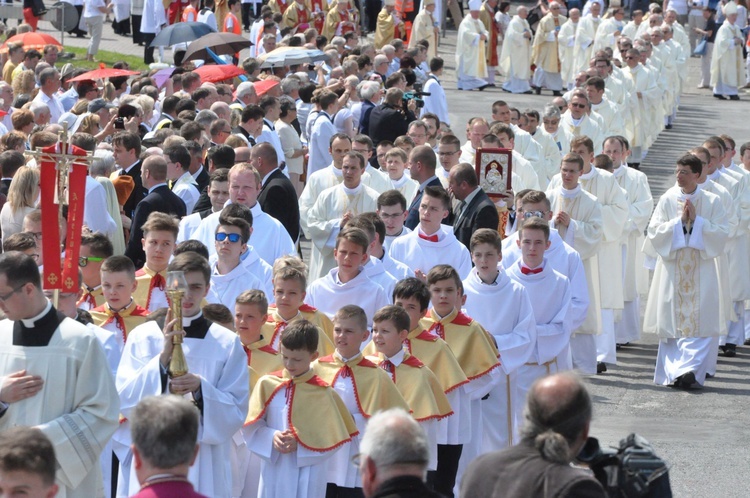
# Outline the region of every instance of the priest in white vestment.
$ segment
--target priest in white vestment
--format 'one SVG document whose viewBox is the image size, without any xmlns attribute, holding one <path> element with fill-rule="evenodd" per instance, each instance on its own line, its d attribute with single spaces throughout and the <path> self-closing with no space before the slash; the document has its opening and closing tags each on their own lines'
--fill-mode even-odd
<svg viewBox="0 0 750 498">
<path fill-rule="evenodd" d="M 469 5 L 470 12 L 464 17 L 459 26 L 456 44 L 456 55 L 457 89 L 462 90 L 470 90 L 477 89 L 482 90 L 488 86 L 486 79 L 488 75 L 486 59 L 486 44 L 489 34 L 479 18 L 480 10 L 482 4 L 481 0 L 470 0 Z"/>
<path fill-rule="evenodd" d="M 532 33 L 527 20 L 528 10 L 525 6 L 519 6 L 507 29 L 502 47 L 499 63 L 506 80 L 502 86 L 503 90 L 513 93 L 531 93 L 531 87 L 529 82 L 531 75 L 530 67 L 531 61 L 531 43 Z"/>
<path fill-rule="evenodd" d="M 118 370 L 117 385 L 120 396 L 122 414 L 126 419 L 140 400 L 147 396 L 170 395 L 181 395 L 196 403 L 201 413 L 201 423 L 198 442 L 200 446 L 195 463 L 191 466 L 188 477 L 198 493 L 210 496 L 231 496 L 232 479 L 229 456 L 233 436 L 242 427 L 247 415 L 249 399 L 249 383 L 247 357 L 239 338 L 235 333 L 206 319 L 201 312 L 200 304 L 209 291 L 209 263 L 196 254 L 188 252 L 175 256 L 167 271 L 184 271 L 188 289 L 182 301 L 184 336 L 182 345 L 189 372 L 182 376 L 169 378 L 168 369 L 173 351 L 171 337 L 182 332 L 174 332 L 172 322 L 167 323 L 162 331 L 156 321 L 149 321 L 133 329 L 129 335 Z M 121 471 L 118 493 L 127 496 L 139 489 L 129 445 L 129 433 L 117 442 L 128 451 L 120 451 Z"/>
<path fill-rule="evenodd" d="M 580 17 L 580 10 L 575 8 L 569 11 L 569 18 L 562 26 L 557 37 L 560 63 L 560 74 L 562 81 L 563 89 L 572 89 L 574 82 L 576 72 L 575 61 L 575 40 Z"/>
<path fill-rule="evenodd" d="M 637 112 L 631 114 L 631 119 L 628 124 L 629 135 L 632 136 L 631 147 L 631 163 L 639 164 L 645 156 L 645 151 L 649 147 L 651 138 L 651 128 L 650 121 L 653 113 L 652 109 L 658 105 L 660 95 L 655 76 L 640 63 L 640 51 L 636 49 L 629 49 L 625 56 L 625 62 L 627 66 L 624 70 L 625 75 L 632 81 L 634 95 L 637 99 Z"/>
<path fill-rule="evenodd" d="M 7 318 L 0 322 L 0 372 L 4 379 L 0 411 L 0 432 L 19 425 L 38 427 L 55 446 L 57 495 L 62 498 L 103 496 L 100 455 L 117 427 L 119 400 L 105 354 L 96 337 L 87 327 L 57 311 L 43 295 L 38 267 L 31 257 L 17 252 L 9 252 L 0 256 L 0 291 L 4 297 L 0 306 Z"/>
<path fill-rule="evenodd" d="M 644 251 L 657 260 L 644 320 L 644 331 L 658 334 L 660 339 L 654 382 L 659 385 L 672 385 L 687 389 L 703 385 L 707 368 L 715 355 L 724 318 L 719 305 L 719 277 L 715 260 L 723 251 L 728 235 L 724 209 L 718 197 L 700 188 L 698 182 L 703 166 L 698 156 L 686 155 L 679 159 L 676 166 L 677 186 L 671 188 L 660 198 L 649 225 Z"/>
<path fill-rule="evenodd" d="M 561 116 L 560 126 L 570 133 L 573 137 L 578 138 L 584 136 L 592 140 L 594 147 L 594 151 L 595 155 L 600 154 L 602 149 L 602 143 L 606 136 L 598 123 L 587 114 L 590 104 L 587 95 L 582 91 L 574 91 L 572 96 L 568 105 L 568 110 Z"/>
<path fill-rule="evenodd" d="M 363 156 L 356 152 L 349 152 L 344 155 L 342 166 L 342 183 L 324 190 L 317 198 L 308 213 L 307 224 L 312 243 L 312 250 L 309 271 L 309 281 L 322 277 L 335 267 L 334 250 L 336 239 L 342 225 L 352 217 L 365 212 L 373 212 L 377 210 L 377 199 L 379 194 L 374 190 L 362 184 L 362 177 L 365 171 L 365 161 Z"/>
<path fill-rule="evenodd" d="M 593 51 L 595 53 L 604 48 L 616 49 L 616 43 L 623 29 L 624 25 L 623 21 L 625 13 L 623 8 L 619 7 L 613 10 L 613 15 L 607 19 L 602 21 L 599 25 L 596 32 Z"/>
<path fill-rule="evenodd" d="M 745 37 L 740 29 L 736 24 L 738 15 L 737 6 L 734 2 L 730 2 L 724 6 L 725 21 L 717 31 L 714 43 L 711 62 L 711 84 L 714 95 L 718 98 L 729 96 L 731 100 L 739 100 L 738 89 L 744 80 L 742 49 Z"/>
<path fill-rule="evenodd" d="M 560 14 L 561 4 L 557 2 L 550 2 L 549 6 L 550 12 L 541 19 L 534 37 L 532 53 L 532 62 L 536 67 L 533 77 L 533 82 L 538 95 L 543 87 L 553 91 L 554 96 L 559 96 L 563 87 L 563 81 L 561 77 L 560 43 L 565 41 L 558 38 L 563 26 L 568 19 Z"/>
<path fill-rule="evenodd" d="M 598 3 L 591 4 L 591 13 L 583 15 L 579 21 L 575 40 L 574 69 L 573 74 L 586 70 L 589 66 L 589 62 L 594 52 L 594 44 L 597 30 L 601 21 L 600 13 L 602 9 Z"/>
<path fill-rule="evenodd" d="M 583 189 L 579 183 L 579 179 L 583 172 L 584 160 L 577 154 L 568 154 L 563 159 L 561 168 L 560 182 L 556 185 L 551 184 L 546 194 L 550 202 L 553 214 L 552 226 L 557 229 L 561 238 L 578 252 L 583 262 L 588 287 L 589 303 L 586 318 L 580 326 L 574 330 L 571 339 L 571 351 L 573 366 L 586 374 L 595 374 L 597 366 L 595 335 L 601 332 L 601 302 L 598 254 L 603 236 L 602 206 L 595 196 Z"/>
</svg>

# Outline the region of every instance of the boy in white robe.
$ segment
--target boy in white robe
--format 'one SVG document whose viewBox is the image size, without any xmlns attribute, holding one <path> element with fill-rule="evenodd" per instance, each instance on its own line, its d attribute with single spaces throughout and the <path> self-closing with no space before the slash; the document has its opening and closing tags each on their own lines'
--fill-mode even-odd
<svg viewBox="0 0 750 498">
<path fill-rule="evenodd" d="M 252 229 L 244 219 L 221 215 L 215 237 L 215 243 L 218 259 L 212 267 L 211 278 L 211 283 L 206 300 L 210 303 L 220 303 L 229 308 L 234 305 L 236 299 L 243 291 L 251 289 L 263 289 L 264 285 L 258 278 L 248 272 L 239 257 L 247 248 L 247 242 L 250 236 Z"/>
<path fill-rule="evenodd" d="M 373 255 L 373 249 L 375 245 L 379 245 L 378 237 L 372 220 L 376 218 L 379 219 L 375 213 L 363 213 L 350 220 L 345 227 L 360 228 L 369 236 L 370 243 L 367 250 L 368 258 L 363 265 L 364 271 L 369 278 L 383 288 L 390 304 L 394 288 L 399 279 L 394 276 L 387 271 L 382 260 Z M 384 254 L 381 247 L 380 251 Z"/>
<path fill-rule="evenodd" d="M 243 432 L 248 448 L 261 458 L 261 476 L 258 496 L 264 498 L 325 497 L 327 476 L 325 463 L 337 451 L 348 451 L 347 446 L 358 431 L 354 420 L 336 391 L 315 374 L 310 363 L 317 358 L 318 331 L 315 326 L 304 319 L 292 324 L 283 331 L 281 342 L 281 353 L 285 369 L 262 377 L 253 391 L 246 423 Z"/>
<path fill-rule="evenodd" d="M 414 276 L 414 272 L 405 264 L 390 257 L 384 245 L 386 237 L 386 225 L 378 213 L 372 212 L 367 212 L 359 216 L 368 220 L 372 223 L 375 230 L 374 234 L 374 238 L 369 249 L 371 257 L 379 261 L 385 270 L 398 281 L 406 277 Z"/>
<path fill-rule="evenodd" d="M 82 309 L 89 310 L 105 304 L 103 293 L 101 286 L 101 278 L 100 269 L 104 261 L 114 254 L 112 243 L 106 235 L 98 232 L 92 233 L 85 233 L 81 235 L 81 245 L 79 257 L 79 268 L 82 272 L 83 278 L 82 284 L 83 294 L 79 299 L 77 306 Z"/>
<path fill-rule="evenodd" d="M 369 239 L 366 233 L 358 228 L 346 228 L 336 236 L 336 246 L 334 250 L 334 257 L 338 266 L 330 271 L 327 275 L 316 280 L 310 285 L 305 298 L 306 303 L 315 307 L 331 319 L 342 306 L 349 304 L 356 304 L 364 309 L 368 320 L 368 327 L 372 326 L 372 318 L 377 310 L 391 302 L 382 287 L 369 278 L 362 265 L 370 259 L 367 253 L 369 245 Z"/>
<path fill-rule="evenodd" d="M 405 197 L 408 206 L 418 192 L 419 187 L 418 183 L 405 174 L 405 168 L 408 157 L 406 153 L 401 148 L 393 148 L 387 152 L 385 157 L 387 174 L 389 179 L 390 188 L 397 190 Z"/>
<path fill-rule="evenodd" d="M 383 221 L 386 231 L 382 245 L 384 250 L 388 252 L 391 242 L 398 237 L 404 236 L 412 231 L 404 225 L 406 219 L 408 215 L 407 202 L 403 194 L 397 190 L 391 190 L 385 192 L 378 197 L 377 202 L 377 213 Z"/>
<path fill-rule="evenodd" d="M 648 299 L 644 321 L 644 331 L 657 333 L 660 338 L 654 381 L 657 385 L 672 385 L 687 389 L 702 386 L 707 369 L 714 360 L 719 337 L 725 327 L 724 316 L 719 305 L 720 295 L 716 259 L 723 251 L 728 235 L 726 213 L 719 198 L 697 185 L 704 165 L 697 156 L 689 154 L 680 158 L 676 165 L 677 186 L 671 188 L 660 198 L 648 228 L 647 238 L 643 248 L 647 255 L 658 259 Z"/>
<path fill-rule="evenodd" d="M 249 387 L 247 357 L 238 336 L 222 326 L 210 322 L 201 314 L 200 303 L 207 296 L 210 284 L 210 267 L 204 258 L 192 251 L 175 256 L 167 271 L 183 271 L 188 288 L 182 300 L 183 330 L 174 331 L 175 320 L 168 315 L 163 332 L 153 320 L 136 328 L 127 344 L 118 370 L 117 381 L 122 415 L 126 418 L 143 397 L 170 393 L 187 397 L 195 402 L 201 412 L 201 428 L 198 442 L 200 447 L 196 460 L 187 475 L 197 492 L 210 496 L 231 496 L 232 479 L 229 458 L 232 437 L 242 426 L 248 411 Z M 118 494 L 128 496 L 138 487 L 130 451 L 120 452 L 121 471 Z M 190 373 L 170 378 L 168 369 L 173 350 L 172 336 L 184 335 L 182 347 Z M 130 447 L 129 434 L 118 442 L 126 448 Z"/>
<path fill-rule="evenodd" d="M 448 264 L 456 269 L 461 277 L 465 278 L 471 270 L 471 258 L 467 249 L 454 235 L 451 227 L 445 227 L 440 223 L 449 215 L 450 198 L 445 190 L 439 187 L 429 186 L 425 188 L 419 208 L 419 224 L 413 232 L 397 239 L 392 242 L 389 251 L 391 257 L 407 265 L 414 270 L 417 276 L 426 275 L 436 264 Z"/>
<path fill-rule="evenodd" d="M 261 177 L 257 170 L 248 163 L 238 163 L 229 170 L 229 185 L 230 189 L 229 202 L 245 205 L 250 208 L 253 218 L 253 232 L 248 242 L 263 260 L 270 265 L 280 256 L 296 253 L 294 243 L 281 222 L 263 212 L 261 207 L 257 200 L 261 185 Z M 216 230 L 221 212 L 216 212 L 206 217 L 194 232 L 193 238 L 202 242 L 209 249 L 209 255 L 213 255 L 216 251 L 214 242 Z"/>
<path fill-rule="evenodd" d="M 517 370 L 532 357 L 536 343 L 536 326 L 531 302 L 523 286 L 510 279 L 501 266 L 501 241 L 498 232 L 490 229 L 480 229 L 473 234 L 470 243 L 472 257 L 475 267 L 463 282 L 466 299 L 465 310 L 493 336 L 497 346 L 503 371 L 499 382 L 490 392 L 489 398 L 482 403 L 483 452 L 496 451 L 513 445 L 518 435 L 518 422 L 515 418 L 516 406 L 521 400 L 517 400 Z"/>
<path fill-rule="evenodd" d="M 2 309 L 6 316 L 0 323 L 0 372 L 5 379 L 0 414 L 0 431 L 4 432 L 16 426 L 36 426 L 55 446 L 57 497 L 98 496 L 101 492 L 100 453 L 117 427 L 118 400 L 114 384 L 108 372 L 107 359 L 95 336 L 84 326 L 58 312 L 44 296 L 38 266 L 30 256 L 17 252 L 8 252 L 0 256 L 0 290 L 3 296 Z"/>
<path fill-rule="evenodd" d="M 166 281 L 165 271 L 172 256 L 179 230 L 178 220 L 167 214 L 159 212 L 152 212 L 142 228 L 143 232 L 143 249 L 146 256 L 145 266 L 136 272 L 136 281 L 138 285 L 133 295 L 137 304 L 151 312 L 160 308 L 169 307 L 165 291 Z"/>
<path fill-rule="evenodd" d="M 343 182 L 322 192 L 308 213 L 307 225 L 313 246 L 311 256 L 309 272 L 310 278 L 314 280 L 323 276 L 331 270 L 336 264 L 333 252 L 334 243 L 339 232 L 347 221 L 358 214 L 376 209 L 378 192 L 363 184 L 362 179 L 365 169 L 366 163 L 363 156 L 357 152 L 349 152 L 344 155 L 342 167 Z"/>
<path fill-rule="evenodd" d="M 571 296 L 571 289 L 567 278 L 554 270 L 544 256 L 549 244 L 549 224 L 543 219 L 536 216 L 524 220 L 519 230 L 518 246 L 522 252 L 522 259 L 508 269 L 508 277 L 524 286 L 531 300 L 535 318 L 537 334 L 533 354 L 529 361 L 519 368 L 517 378 L 517 400 L 524 400 L 533 383 L 539 378 L 565 370 L 570 361 L 570 323 L 567 317 Z M 518 420 L 522 420 L 522 410 L 517 405 L 515 415 Z"/>
</svg>

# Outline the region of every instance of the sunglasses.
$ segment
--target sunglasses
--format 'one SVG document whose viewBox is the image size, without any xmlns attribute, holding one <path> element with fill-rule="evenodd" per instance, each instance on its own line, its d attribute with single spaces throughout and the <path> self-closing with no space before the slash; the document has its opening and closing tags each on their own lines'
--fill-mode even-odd
<svg viewBox="0 0 750 498">
<path fill-rule="evenodd" d="M 81 256 L 78 261 L 79 265 L 79 267 L 85 267 L 88 265 L 89 261 L 94 262 L 100 262 L 107 258 L 101 257 L 92 257 L 94 256 L 85 257 Z"/>
<path fill-rule="evenodd" d="M 227 238 L 232 243 L 238 243 L 241 239 L 241 235 L 234 233 L 225 233 L 221 232 L 215 234 L 215 240 L 219 242 L 224 242 Z"/>
</svg>

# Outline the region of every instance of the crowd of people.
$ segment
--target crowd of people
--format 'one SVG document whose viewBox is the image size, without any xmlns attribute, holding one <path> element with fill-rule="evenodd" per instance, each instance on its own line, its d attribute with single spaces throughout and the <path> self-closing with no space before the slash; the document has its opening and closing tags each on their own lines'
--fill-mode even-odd
<svg viewBox="0 0 750 498">
<path fill-rule="evenodd" d="M 244 79 L 205 84 L 198 73 L 178 66 L 166 81 L 157 81 L 152 71 L 100 81 L 70 81 L 85 71 L 67 63 L 58 70 L 57 50 L 10 47 L 0 81 L 0 225 L 3 251 L 0 262 L 0 366 L 0 474 L 21 469 L 36 475 L 40 488 L 64 497 L 158 496 L 161 488 L 192 497 L 373 497 L 400 489 L 445 496 L 489 495 L 485 469 L 522 458 L 541 473 L 549 468 L 575 483 L 567 496 L 604 496 L 594 480 L 566 467 L 587 436 L 591 402 L 579 380 L 563 372 L 597 375 L 617 364 L 617 350 L 640 339 L 642 330 L 659 336 L 654 383 L 684 389 L 697 388 L 716 373 L 717 351 L 731 357 L 745 340 L 750 206 L 750 142 L 738 147 L 730 135 L 702 137 L 676 161 L 676 183 L 655 204 L 647 176 L 638 169 L 653 142 L 675 121 L 686 74 L 689 42 L 676 10 L 654 8 L 636 24 L 623 24 L 624 10 L 612 7 L 599 24 L 601 2 L 594 0 L 567 21 L 554 1 L 531 34 L 522 5 L 506 27 L 493 25 L 507 7 L 473 1 L 458 28 L 458 89 L 486 88 L 496 67 L 502 69 L 509 92 L 553 90 L 552 100 L 541 109 L 520 109 L 485 92 L 488 113 L 457 123 L 442 84 L 443 59 L 437 55 L 436 2 L 426 0 L 411 19 L 387 0 L 376 22 L 376 43 L 359 37 L 351 11 L 331 8 L 319 32 L 306 4 L 273 2 L 257 11 L 255 54 L 242 61 Z M 32 152 L 63 140 L 92 157 L 85 187 L 82 233 L 71 233 L 64 211 L 58 238 L 42 231 L 40 158 Z M 78 292 L 54 293 L 46 283 L 43 259 L 61 255 L 70 237 L 80 237 Z M 506 149 L 511 162 L 509 190 L 499 198 L 486 191 L 474 168 L 481 149 Z M 262 69 L 258 49 L 269 50 L 279 45 L 322 47 L 329 58 L 323 62 Z M 37 426 L 55 449 L 53 458 L 37 432 L 18 432 L 38 449 L 32 466 L 15 466 L 3 450 L 15 426 Z M 179 324 L 168 300 L 169 272 L 185 277 Z M 714 91 L 732 98 L 737 89 L 720 62 Z M 170 368 L 178 336 L 189 368 L 186 374 Z M 732 32 L 737 13 L 730 1 L 716 37 Z M 498 482 L 517 471 L 510 466 L 492 474 Z M 713 55 L 716 62 L 732 51 L 728 41 Z M 276 28 L 277 8 L 291 32 Z M 502 458 L 485 455 L 519 444 Z M 581 410 L 573 425 L 565 425 L 570 410 Z M 397 433 L 411 443 L 399 451 Z M 237 2 L 229 1 L 229 14 L 239 14 Z M 54 458 L 54 484 L 47 470 Z M 647 295 L 644 319 L 639 300 Z"/>
</svg>

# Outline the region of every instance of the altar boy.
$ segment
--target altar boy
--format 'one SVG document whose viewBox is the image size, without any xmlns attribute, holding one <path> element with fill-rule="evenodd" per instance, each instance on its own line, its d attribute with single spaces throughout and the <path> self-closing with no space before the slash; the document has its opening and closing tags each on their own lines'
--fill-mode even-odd
<svg viewBox="0 0 750 498">
<path fill-rule="evenodd" d="M 159 212 L 152 212 L 142 228 L 144 234 L 142 242 L 146 260 L 144 266 L 136 272 L 136 280 L 138 284 L 134 296 L 136 303 L 150 312 L 168 306 L 165 290 L 166 282 L 166 270 L 174 250 L 179 229 L 179 223 L 177 219 L 167 214 Z"/>
<path fill-rule="evenodd" d="M 572 330 L 568 312 L 571 300 L 571 289 L 567 277 L 557 272 L 544 256 L 550 244 L 549 238 L 550 228 L 548 222 L 538 217 L 532 217 L 524 220 L 519 230 L 518 245 L 522 253 L 522 259 L 508 269 L 508 276 L 526 289 L 533 307 L 537 330 L 536 343 L 530 360 L 518 369 L 517 382 L 517 398 L 520 402 L 515 406 L 517 420 L 521 420 L 522 412 L 520 401 L 524 400 L 534 381 L 538 378 L 565 370 L 570 363 L 570 335 Z"/>
<path fill-rule="evenodd" d="M 379 411 L 397 407 L 409 410 L 408 406 L 388 374 L 375 363 L 365 358 L 360 351 L 361 345 L 369 336 L 367 318 L 363 309 L 355 305 L 346 305 L 337 312 L 333 320 L 336 351 L 331 355 L 320 358 L 313 364 L 313 368 L 320 377 L 334 388 L 352 414 L 359 432 L 363 434 L 367 419 Z M 354 436 L 347 450 L 336 452 L 328 463 L 328 473 L 327 498 L 347 497 L 362 493 L 362 484 L 358 469 L 351 465 L 351 461 L 359 452 L 359 436 Z"/>
<path fill-rule="evenodd" d="M 201 426 L 197 458 L 188 475 L 197 492 L 210 496 L 231 496 L 232 479 L 229 458 L 232 437 L 242 426 L 247 414 L 249 394 L 247 358 L 237 335 L 222 326 L 209 322 L 202 314 L 200 304 L 209 291 L 210 268 L 206 259 L 194 252 L 186 252 L 175 257 L 168 267 L 168 271 L 183 271 L 188 287 L 182 301 L 184 332 L 174 332 L 175 321 L 169 313 L 163 330 L 153 321 L 146 322 L 132 331 L 119 365 L 116 383 L 120 396 L 121 412 L 126 419 L 141 399 L 145 397 L 172 393 L 186 397 L 195 403 L 201 413 Z M 115 450 L 121 462 L 121 472 L 117 496 L 127 496 L 139 488 L 129 452 L 118 451 L 117 446 Z M 189 370 L 187 374 L 170 378 L 168 370 L 173 351 L 172 337 L 177 334 L 185 335 L 182 346 Z M 129 448 L 129 441 L 121 437 L 117 442 L 125 448 Z"/>
<path fill-rule="evenodd" d="M 358 433 L 355 422 L 344 403 L 333 388 L 315 374 L 310 364 L 317 358 L 318 329 L 307 320 L 299 320 L 286 327 L 281 337 L 281 353 L 285 369 L 261 377 L 252 394 L 249 411 L 243 433 L 249 448 L 262 459 L 261 476 L 258 495 L 265 498 L 325 497 L 327 476 L 324 463 L 337 451 L 349 451 L 346 447 Z"/>
<path fill-rule="evenodd" d="M 482 403 L 483 435 L 483 453 L 498 450 L 515 444 L 513 433 L 517 433 L 518 423 L 514 416 L 516 404 L 520 402 L 516 397 L 517 386 L 516 381 L 517 370 L 531 358 L 536 342 L 536 327 L 530 299 L 523 286 L 510 279 L 500 266 L 501 254 L 501 239 L 496 230 L 480 229 L 471 236 L 470 247 L 475 267 L 463 283 L 466 296 L 466 311 L 484 326 L 495 339 L 500 355 L 501 363 L 505 376 L 491 391 L 489 399 Z"/>
</svg>

